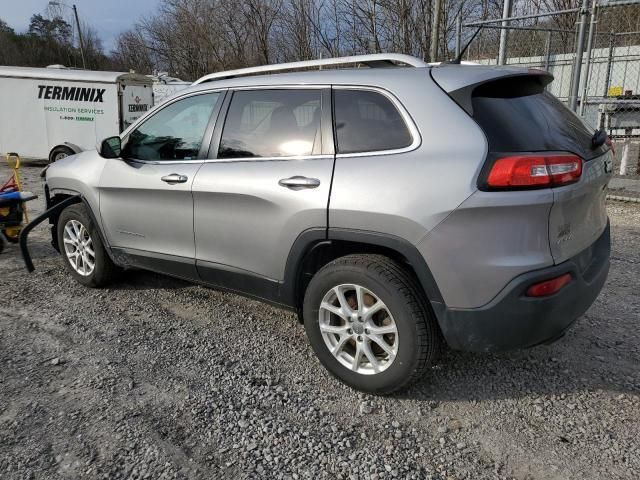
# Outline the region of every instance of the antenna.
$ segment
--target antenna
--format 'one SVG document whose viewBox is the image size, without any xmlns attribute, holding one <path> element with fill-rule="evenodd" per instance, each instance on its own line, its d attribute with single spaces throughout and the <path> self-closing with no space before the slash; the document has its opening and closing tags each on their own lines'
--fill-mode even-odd
<svg viewBox="0 0 640 480">
<path fill-rule="evenodd" d="M 450 64 L 460 64 L 462 60 L 463 56 L 466 52 L 466 51 L 480 31 L 481 31 L 482 27 L 481 25 L 474 33 L 471 37 L 470 39 L 461 50 L 457 57 L 453 60 L 443 63 Z"/>
</svg>

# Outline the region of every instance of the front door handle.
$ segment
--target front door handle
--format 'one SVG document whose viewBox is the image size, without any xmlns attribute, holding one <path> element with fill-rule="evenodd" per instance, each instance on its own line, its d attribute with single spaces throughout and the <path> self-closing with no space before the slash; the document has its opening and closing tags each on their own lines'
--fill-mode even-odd
<svg viewBox="0 0 640 480">
<path fill-rule="evenodd" d="M 315 178 L 310 178 L 302 176 L 295 176 L 279 180 L 278 185 L 289 188 L 295 190 L 306 188 L 317 188 L 320 184 L 320 180 Z"/>
<path fill-rule="evenodd" d="M 174 173 L 172 173 L 172 174 L 161 177 L 161 180 L 166 183 L 171 184 L 183 183 L 187 182 L 188 178 L 187 176 Z"/>
</svg>

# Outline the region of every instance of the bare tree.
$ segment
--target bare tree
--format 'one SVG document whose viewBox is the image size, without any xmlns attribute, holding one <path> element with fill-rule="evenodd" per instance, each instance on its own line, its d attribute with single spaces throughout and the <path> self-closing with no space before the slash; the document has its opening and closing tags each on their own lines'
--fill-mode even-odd
<svg viewBox="0 0 640 480">
<path fill-rule="evenodd" d="M 282 8 L 283 0 L 247 0 L 244 6 L 245 20 L 250 28 L 252 33 L 254 44 L 260 56 L 258 62 L 267 64 L 271 63 L 272 37 L 272 31 L 276 20 L 279 16 Z"/>
<path fill-rule="evenodd" d="M 120 64 L 141 70 L 163 69 L 189 80 L 216 70 L 284 61 L 303 60 L 327 56 L 336 56 L 389 51 L 406 53 L 429 60 L 434 0 L 162 0 L 156 15 L 139 21 L 134 27 L 119 38 L 114 56 Z M 455 47 L 457 17 L 461 16 L 465 22 L 501 17 L 503 0 L 448 0 L 443 3 L 438 42 L 440 58 L 451 58 Z M 485 28 L 469 48 L 469 55 L 475 58 L 494 58 L 497 54 L 499 28 Z M 571 6 L 580 0 L 514 0 L 514 15 L 533 13 Z M 557 29 L 569 28 L 570 19 L 522 22 L 517 25 L 552 25 Z M 539 39 L 524 31 L 519 31 L 512 36 L 524 46 L 529 39 L 539 43 Z M 463 38 L 469 39 L 474 29 L 468 28 L 463 30 Z M 518 47 L 512 46 L 514 53 L 519 53 Z"/>
</svg>

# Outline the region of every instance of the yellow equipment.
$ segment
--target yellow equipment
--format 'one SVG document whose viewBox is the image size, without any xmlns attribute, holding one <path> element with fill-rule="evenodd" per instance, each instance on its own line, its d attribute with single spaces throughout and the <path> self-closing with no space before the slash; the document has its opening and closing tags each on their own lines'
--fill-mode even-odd
<svg viewBox="0 0 640 480">
<path fill-rule="evenodd" d="M 9 242 L 17 243 L 19 239 L 19 235 L 23 224 L 28 223 L 28 219 L 26 203 L 22 202 L 16 205 L 0 207 L 0 231 Z M 21 192 L 22 190 L 19 173 L 20 165 L 20 158 L 18 154 L 12 152 L 6 154 L 6 160 L 13 172 L 12 176 L 0 188 L 0 193 L 9 192 Z"/>
</svg>

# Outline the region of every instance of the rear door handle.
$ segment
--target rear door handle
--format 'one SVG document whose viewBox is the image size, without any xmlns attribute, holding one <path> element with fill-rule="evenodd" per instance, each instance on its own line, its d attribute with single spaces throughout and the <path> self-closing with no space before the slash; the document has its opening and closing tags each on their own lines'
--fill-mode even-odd
<svg viewBox="0 0 640 480">
<path fill-rule="evenodd" d="M 188 178 L 187 176 L 174 173 L 172 173 L 172 174 L 161 177 L 161 180 L 166 183 L 171 184 L 183 183 L 187 182 Z"/>
<path fill-rule="evenodd" d="M 289 188 L 295 190 L 306 188 L 317 188 L 321 183 L 319 179 L 315 178 L 310 178 L 302 176 L 292 176 L 292 177 L 279 180 L 278 185 Z"/>
</svg>

